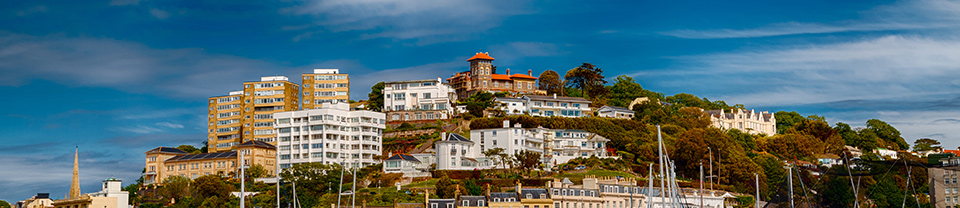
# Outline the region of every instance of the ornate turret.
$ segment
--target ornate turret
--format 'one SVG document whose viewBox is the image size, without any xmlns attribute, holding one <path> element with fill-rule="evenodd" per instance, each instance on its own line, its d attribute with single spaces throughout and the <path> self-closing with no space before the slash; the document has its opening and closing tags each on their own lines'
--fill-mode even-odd
<svg viewBox="0 0 960 208">
<path fill-rule="evenodd" d="M 73 172 L 71 186 L 68 197 L 69 197 L 69 199 L 77 198 L 81 195 L 79 182 L 78 163 L 78 149 L 79 148 L 75 149 L 75 154 Z"/>
</svg>

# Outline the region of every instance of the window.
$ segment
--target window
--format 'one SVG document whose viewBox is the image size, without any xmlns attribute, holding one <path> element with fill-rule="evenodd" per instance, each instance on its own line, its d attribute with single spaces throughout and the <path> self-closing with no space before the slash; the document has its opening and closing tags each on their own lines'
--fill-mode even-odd
<svg viewBox="0 0 960 208">
<path fill-rule="evenodd" d="M 526 194 L 526 199 L 532 199 L 533 195 L 531 194 Z"/>
<path fill-rule="evenodd" d="M 437 203 L 431 203 L 431 208 L 438 208 L 438 207 Z"/>
<path fill-rule="evenodd" d="M 431 93 L 423 93 L 423 98 L 426 99 L 430 99 L 431 97 Z"/>
<path fill-rule="evenodd" d="M 470 205 L 469 204 L 467 200 L 463 200 L 462 202 L 462 206 L 466 207 Z"/>
<path fill-rule="evenodd" d="M 478 200 L 477 203 L 478 206 L 480 207 L 484 207 L 484 201 L 482 200 Z"/>
<path fill-rule="evenodd" d="M 451 204 L 446 204 L 446 207 L 449 208 L 453 208 L 453 203 L 449 203 Z"/>
</svg>

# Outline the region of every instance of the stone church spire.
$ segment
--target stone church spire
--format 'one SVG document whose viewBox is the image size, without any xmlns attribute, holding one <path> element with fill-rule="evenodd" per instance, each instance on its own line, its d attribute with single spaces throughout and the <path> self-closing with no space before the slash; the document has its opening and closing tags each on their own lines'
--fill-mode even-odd
<svg viewBox="0 0 960 208">
<path fill-rule="evenodd" d="M 69 199 L 77 198 L 81 195 L 79 182 L 78 163 L 78 149 L 79 148 L 75 149 L 75 154 L 73 172 L 71 187 L 69 193 Z"/>
</svg>

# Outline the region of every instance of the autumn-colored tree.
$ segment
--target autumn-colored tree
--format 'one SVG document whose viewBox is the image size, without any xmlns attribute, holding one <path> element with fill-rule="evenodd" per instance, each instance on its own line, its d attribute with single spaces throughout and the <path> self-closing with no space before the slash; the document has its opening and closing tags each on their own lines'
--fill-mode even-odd
<svg viewBox="0 0 960 208">
<path fill-rule="evenodd" d="M 807 119 L 795 124 L 793 128 L 787 131 L 787 133 L 795 133 L 813 136 L 823 143 L 823 150 L 818 150 L 817 153 L 827 153 L 840 154 L 844 147 L 845 143 L 837 130 L 829 126 L 829 124 L 820 119 Z"/>
<path fill-rule="evenodd" d="M 810 135 L 808 135 L 797 133 L 789 133 L 785 134 L 780 134 L 769 137 L 762 138 L 757 141 L 761 150 L 764 150 L 781 158 L 787 159 L 791 159 L 795 157 L 802 158 L 809 158 L 817 154 L 821 154 L 824 147 L 823 142 Z"/>
<path fill-rule="evenodd" d="M 448 199 L 453 198 L 455 197 L 456 185 L 447 175 L 444 175 L 436 182 L 435 187 L 435 193 L 439 198 L 444 199 Z"/>
<path fill-rule="evenodd" d="M 528 171 L 538 167 L 540 163 L 541 153 L 530 151 L 523 150 L 513 155 L 515 160 L 520 168 Z"/>
<path fill-rule="evenodd" d="M 186 197 L 189 197 L 192 192 L 190 186 L 191 180 L 188 178 L 180 176 L 170 176 L 163 180 L 163 185 L 160 190 L 161 194 L 164 198 L 170 199 L 174 199 L 177 201 Z"/>
<path fill-rule="evenodd" d="M 540 74 L 538 78 L 538 88 L 545 91 L 549 95 L 556 94 L 561 95 L 565 95 L 563 87 L 564 87 L 562 82 L 558 73 L 552 70 L 546 70 Z"/>
<path fill-rule="evenodd" d="M 221 176 L 215 175 L 205 175 L 197 178 L 193 181 L 192 186 L 193 186 L 197 196 L 203 198 L 214 197 L 218 197 L 221 199 L 228 199 L 230 195 L 228 194 L 233 190 L 231 186 L 226 183 Z"/>
</svg>

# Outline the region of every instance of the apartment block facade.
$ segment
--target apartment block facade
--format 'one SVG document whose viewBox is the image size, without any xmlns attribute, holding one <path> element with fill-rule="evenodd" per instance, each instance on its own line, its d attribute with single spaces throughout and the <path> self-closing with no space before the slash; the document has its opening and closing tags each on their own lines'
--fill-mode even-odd
<svg viewBox="0 0 960 208">
<path fill-rule="evenodd" d="M 493 62 L 494 58 L 487 53 L 478 53 L 467 60 L 470 64 L 470 70 L 458 73 L 447 79 L 450 84 L 456 91 L 459 99 L 464 99 L 479 91 L 498 92 L 508 92 L 526 94 L 544 94 L 544 92 L 539 90 L 535 83 L 538 78 L 533 76 L 530 69 L 527 74 L 515 74 L 511 75 L 509 69 L 505 69 L 505 74 L 496 74 Z"/>
<path fill-rule="evenodd" d="M 525 95 L 520 98 L 525 101 L 529 113 L 533 116 L 540 116 L 549 117 L 553 116 L 566 117 L 585 117 L 594 115 L 590 107 L 589 108 L 590 101 L 583 98 L 577 97 L 558 96 L 555 94 L 551 96 L 531 95 Z"/>
<path fill-rule="evenodd" d="M 957 180 L 960 178 L 960 157 L 951 157 L 947 158 L 941 159 L 941 167 L 931 167 L 927 169 L 929 184 L 930 203 L 936 207 L 954 207 L 960 205 L 960 181 Z"/>
<path fill-rule="evenodd" d="M 316 109 L 321 108 L 324 104 L 341 103 L 348 103 L 349 99 L 349 90 L 350 84 L 348 74 L 344 74 L 340 73 L 339 69 L 314 69 L 313 73 L 305 73 L 302 75 L 303 97 L 303 109 Z"/>
<path fill-rule="evenodd" d="M 281 76 L 272 76 L 270 77 L 261 77 L 260 81 L 243 82 L 243 90 L 231 92 L 227 95 L 212 97 L 208 99 L 208 148 L 210 152 L 222 152 L 235 150 L 238 144 L 254 140 L 275 144 L 273 128 L 273 113 L 299 109 L 299 85 L 289 81 L 287 77 Z"/>
<path fill-rule="evenodd" d="M 384 113 L 369 111 L 351 111 L 346 103 L 336 103 L 338 104 L 325 105 L 318 109 L 310 109 L 298 111 L 280 112 L 275 114 L 279 156 L 278 160 L 281 168 L 287 168 L 299 163 L 319 162 L 326 164 L 341 164 L 350 167 L 362 167 L 375 164 L 374 156 L 382 155 L 382 135 L 386 121 Z"/>
<path fill-rule="evenodd" d="M 145 152 L 145 163 L 144 184 L 162 183 L 163 180 L 171 176 L 179 176 L 193 179 L 205 175 L 233 176 L 238 177 L 240 164 L 253 165 L 257 164 L 261 166 L 266 170 L 268 175 L 274 175 L 276 168 L 276 147 L 268 143 L 260 141 L 248 141 L 236 146 L 238 147 L 234 151 L 230 151 L 211 153 L 191 154 L 175 148 L 169 147 L 158 147 Z M 242 162 L 240 154 L 244 154 Z"/>
<path fill-rule="evenodd" d="M 448 119 L 452 117 L 454 113 L 453 103 L 458 99 L 455 90 L 448 83 L 444 83 L 438 78 L 434 80 L 417 80 L 386 82 L 383 90 L 384 96 L 384 105 L 382 108 L 387 115 L 388 122 L 398 122 Z"/>
</svg>

